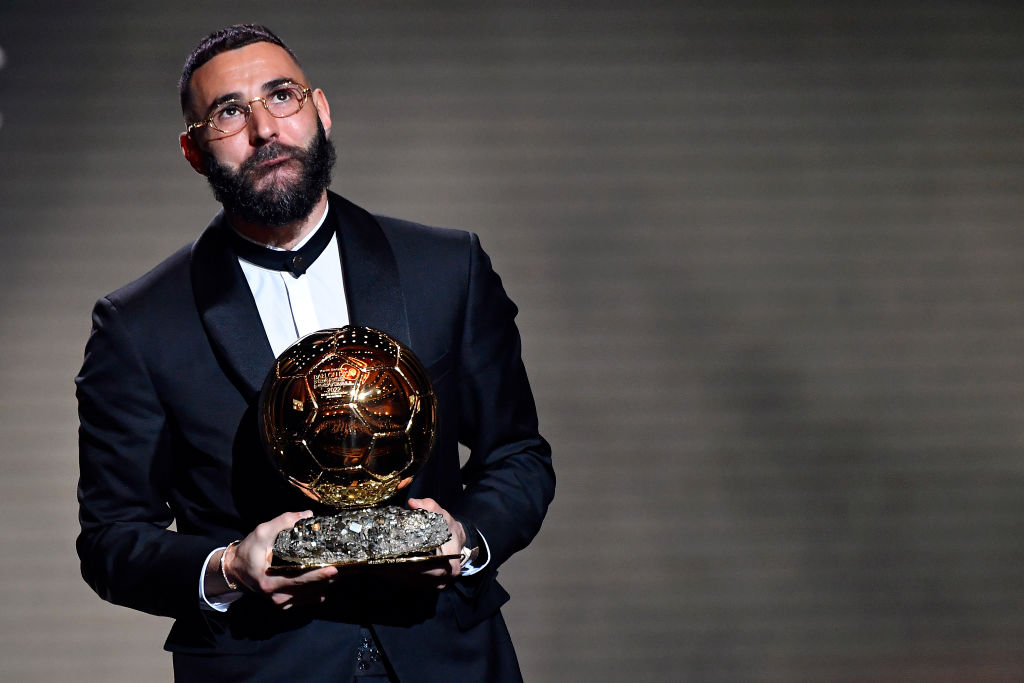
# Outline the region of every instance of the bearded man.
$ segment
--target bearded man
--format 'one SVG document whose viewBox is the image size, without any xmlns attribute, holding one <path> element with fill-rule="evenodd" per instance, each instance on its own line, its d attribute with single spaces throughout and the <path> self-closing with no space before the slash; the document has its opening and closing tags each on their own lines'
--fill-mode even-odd
<svg viewBox="0 0 1024 683">
<path fill-rule="evenodd" d="M 329 104 L 323 90 L 312 87 L 291 50 L 264 26 L 237 25 L 209 34 L 187 58 L 179 86 L 187 128 L 179 140 L 189 165 L 206 177 L 223 209 L 199 237 L 141 278 L 97 302 L 82 370 L 76 379 L 80 418 L 79 551 L 85 580 L 107 601 L 176 619 L 164 647 L 173 653 L 175 679 L 187 681 L 493 681 L 522 680 L 500 607 L 509 597 L 495 579 L 499 566 L 536 535 L 554 491 L 549 446 L 538 433 L 535 407 L 521 358 L 515 311 L 475 236 L 372 215 L 328 190 L 334 158 Z M 439 424 L 434 454 L 397 502 L 440 513 L 452 535 L 439 552 L 463 558 L 388 568 L 320 568 L 286 576 L 268 571 L 273 539 L 310 513 L 309 502 L 273 473 L 258 443 L 255 409 L 261 384 L 276 356 L 302 335 L 350 323 L 380 329 L 409 347 L 423 361 L 437 397 Z M 459 443 L 469 448 L 469 458 L 460 468 Z"/>
</svg>

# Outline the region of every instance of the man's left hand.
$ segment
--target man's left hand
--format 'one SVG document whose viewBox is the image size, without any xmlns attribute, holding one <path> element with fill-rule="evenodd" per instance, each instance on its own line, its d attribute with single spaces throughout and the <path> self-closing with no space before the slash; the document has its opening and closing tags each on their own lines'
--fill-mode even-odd
<svg viewBox="0 0 1024 683">
<path fill-rule="evenodd" d="M 423 563 L 415 563 L 408 566 L 416 569 L 418 573 L 415 579 L 415 583 L 423 583 L 438 589 L 442 589 L 449 585 L 453 579 L 459 576 L 461 572 L 460 562 L 458 558 L 447 560 L 428 560 Z M 454 518 L 431 497 L 421 499 L 408 499 L 410 509 L 422 509 L 442 515 L 448 525 L 452 537 L 439 548 L 439 555 L 458 555 L 466 544 L 466 534 L 462 524 Z"/>
</svg>

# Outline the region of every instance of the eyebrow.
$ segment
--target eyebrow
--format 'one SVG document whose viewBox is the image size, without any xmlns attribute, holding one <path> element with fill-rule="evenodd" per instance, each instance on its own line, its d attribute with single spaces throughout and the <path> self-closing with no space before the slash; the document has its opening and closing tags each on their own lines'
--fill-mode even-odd
<svg viewBox="0 0 1024 683">
<path fill-rule="evenodd" d="M 243 95 L 238 91 L 221 95 L 211 102 L 206 111 L 207 116 L 215 109 L 226 102 L 233 101 L 243 101 Z M 294 79 L 286 77 L 281 77 L 266 82 L 261 86 L 262 92 L 265 93 L 277 87 L 286 83 L 298 83 Z"/>
</svg>

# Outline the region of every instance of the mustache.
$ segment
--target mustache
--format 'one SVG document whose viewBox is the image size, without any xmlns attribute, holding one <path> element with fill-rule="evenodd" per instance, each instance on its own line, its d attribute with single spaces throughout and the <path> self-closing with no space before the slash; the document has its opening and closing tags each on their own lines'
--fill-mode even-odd
<svg viewBox="0 0 1024 683">
<path fill-rule="evenodd" d="M 250 174 L 257 170 L 257 166 L 261 163 L 282 157 L 300 160 L 304 158 L 304 149 L 278 143 L 273 143 L 268 145 L 261 147 L 240 165 L 239 171 L 244 174 Z"/>
</svg>

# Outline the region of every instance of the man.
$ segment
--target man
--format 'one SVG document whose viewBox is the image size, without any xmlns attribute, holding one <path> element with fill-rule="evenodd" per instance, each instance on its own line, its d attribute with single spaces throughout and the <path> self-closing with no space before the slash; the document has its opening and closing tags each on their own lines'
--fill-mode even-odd
<svg viewBox="0 0 1024 683">
<path fill-rule="evenodd" d="M 105 600 L 176 619 L 165 646 L 173 653 L 176 679 L 190 681 L 316 681 L 320 680 L 481 681 L 520 680 L 518 666 L 499 608 L 509 598 L 495 579 L 499 564 L 533 540 L 555 488 L 548 444 L 537 433 L 536 411 L 520 356 L 514 309 L 475 236 L 371 215 L 327 190 L 333 158 L 330 109 L 324 92 L 312 86 L 290 50 L 264 26 L 238 25 L 209 34 L 185 62 L 180 91 L 187 130 L 179 137 L 185 157 L 208 180 L 223 209 L 199 238 L 140 279 L 98 301 L 82 370 L 76 379 L 80 418 L 80 554 L 84 578 Z M 272 472 L 257 443 L 255 409 L 259 388 L 276 355 L 304 333 L 350 323 L 378 328 L 410 347 L 427 367 L 438 401 L 439 429 L 434 453 L 398 503 L 442 513 L 453 537 L 440 551 L 463 558 L 381 569 L 324 568 L 286 576 L 267 573 L 274 536 L 311 512 L 311 504 Z M 460 470 L 458 443 L 472 453 Z"/>
</svg>

